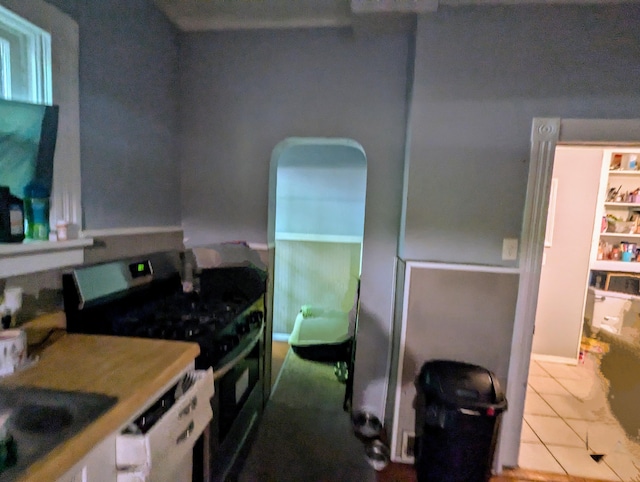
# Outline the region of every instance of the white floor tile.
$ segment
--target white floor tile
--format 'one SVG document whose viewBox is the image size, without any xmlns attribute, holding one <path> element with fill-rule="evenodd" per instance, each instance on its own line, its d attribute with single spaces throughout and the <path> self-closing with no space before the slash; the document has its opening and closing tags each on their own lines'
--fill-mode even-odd
<svg viewBox="0 0 640 482">
<path fill-rule="evenodd" d="M 636 481 L 640 480 L 640 460 L 634 458 L 630 454 L 623 452 L 613 452 L 607 454 L 603 460 L 623 481 Z"/>
<path fill-rule="evenodd" d="M 542 397 L 553 409 L 560 417 L 574 419 L 594 421 L 600 418 L 593 411 L 589 405 L 567 393 L 565 395 L 547 394 L 543 395 Z"/>
<path fill-rule="evenodd" d="M 526 469 L 533 469 L 539 471 L 549 472 L 553 473 L 566 474 L 566 471 L 562 468 L 543 444 L 539 443 L 522 443 L 520 447 L 520 452 L 518 462 L 519 467 Z"/>
<path fill-rule="evenodd" d="M 582 399 L 591 399 L 594 395 L 594 390 L 600 389 L 600 386 L 595 383 L 594 380 L 579 380 L 563 378 L 557 378 L 556 380 L 569 392 L 576 397 Z"/>
<path fill-rule="evenodd" d="M 571 365 L 549 362 L 539 362 L 540 366 L 548 373 L 555 378 L 563 378 L 579 380 L 584 379 L 590 379 L 593 375 L 593 370 L 586 365 Z"/>
<path fill-rule="evenodd" d="M 557 381 L 554 379 L 549 377 L 529 376 L 528 381 L 529 385 L 537 392 L 540 394 L 568 394 L 567 390 Z"/>
<path fill-rule="evenodd" d="M 530 364 L 529 371 L 529 377 L 534 376 L 546 377 L 550 377 L 551 375 L 545 370 L 540 366 L 539 362 L 532 360 Z"/>
<path fill-rule="evenodd" d="M 537 443 L 541 443 L 539 439 L 531 428 L 526 421 L 523 421 L 522 429 L 521 434 L 521 442 Z"/>
<path fill-rule="evenodd" d="M 537 392 L 531 390 L 527 392 L 527 397 L 525 401 L 524 413 L 527 414 L 542 415 L 553 416 L 557 416 L 556 412 L 551 408 Z"/>
<path fill-rule="evenodd" d="M 591 478 L 606 481 L 620 481 L 621 479 L 602 459 L 599 463 L 593 460 L 585 448 L 569 447 L 563 446 L 547 445 L 547 448 L 564 469 L 571 475 Z"/>
<path fill-rule="evenodd" d="M 536 415 L 525 415 L 525 420 L 540 439 L 545 444 L 559 445 L 585 448 L 585 443 L 562 418 Z"/>
<path fill-rule="evenodd" d="M 627 438 L 623 428 L 616 424 L 608 424 L 597 422 L 590 422 L 582 420 L 565 419 L 566 423 L 585 441 L 585 449 L 588 435 L 589 448 L 594 452 L 609 454 L 619 450 L 625 445 Z"/>
</svg>

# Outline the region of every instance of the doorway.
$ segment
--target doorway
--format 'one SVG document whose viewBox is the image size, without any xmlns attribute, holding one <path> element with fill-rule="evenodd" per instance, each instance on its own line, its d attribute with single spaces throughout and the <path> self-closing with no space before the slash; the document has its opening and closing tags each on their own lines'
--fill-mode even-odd
<svg viewBox="0 0 640 482">
<path fill-rule="evenodd" d="M 347 390 L 349 386 L 349 367 L 354 348 L 364 228 L 367 165 L 366 156 L 361 145 L 350 139 L 324 138 L 287 138 L 274 148 L 271 159 L 269 197 L 269 259 L 274 274 L 269 293 L 272 321 L 271 380 L 274 387 L 278 382 L 278 373 L 287 360 L 301 359 L 322 364 L 331 364 L 338 382 L 342 382 Z"/>
<path fill-rule="evenodd" d="M 519 464 L 521 468 L 574 476 L 585 476 L 606 480 L 635 480 L 640 473 L 634 466 L 640 445 L 626 434 L 626 429 L 618 420 L 618 410 L 613 410 L 608 400 L 611 395 L 616 395 L 616 389 L 610 385 L 606 336 L 592 336 L 592 330 L 597 328 L 586 300 L 590 300 L 593 308 L 593 284 L 599 276 L 591 276 L 608 262 L 595 261 L 599 242 L 625 239 L 624 235 L 601 233 L 601 216 L 615 208 L 605 202 L 612 152 L 621 152 L 623 148 L 577 145 L 558 145 L 555 150 L 552 180 L 544 243 L 544 255 L 541 271 L 531 358 L 520 447 Z M 638 185 L 640 172 L 615 173 L 615 182 L 625 181 L 634 188 Z M 625 296 L 612 292 L 601 294 L 603 300 L 613 294 L 616 301 Z M 635 270 L 636 266 L 628 263 L 617 268 Z M 615 210 L 632 209 L 625 204 Z"/>
<path fill-rule="evenodd" d="M 497 466 L 517 466 L 520 447 L 519 441 L 523 428 L 522 424 L 533 337 L 533 333 L 541 272 L 554 157 L 556 146 L 560 144 L 590 145 L 630 145 L 640 143 L 640 120 L 588 120 L 535 118 L 532 125 L 530 166 L 521 238 L 520 269 L 521 277 L 511 350 L 511 358 L 508 378 L 507 397 L 510 402 L 510 410 L 505 414 L 504 429 L 498 455 Z"/>
</svg>

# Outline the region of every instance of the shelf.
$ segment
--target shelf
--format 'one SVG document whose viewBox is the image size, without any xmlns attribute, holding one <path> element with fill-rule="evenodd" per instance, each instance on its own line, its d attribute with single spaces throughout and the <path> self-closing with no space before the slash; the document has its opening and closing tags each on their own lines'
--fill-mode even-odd
<svg viewBox="0 0 640 482">
<path fill-rule="evenodd" d="M 82 238 L 65 241 L 35 241 L 19 243 L 0 243 L 0 278 L 27 274 L 81 264 L 84 260 L 84 248 L 93 245 L 93 238 Z"/>
<path fill-rule="evenodd" d="M 628 238 L 633 239 L 640 238 L 640 234 L 628 233 L 621 233 L 607 232 L 603 232 L 605 233 L 600 233 L 599 237 L 611 237 L 624 238 Z"/>
<path fill-rule="evenodd" d="M 640 209 L 640 203 L 634 203 L 614 202 L 604 202 L 605 206 L 610 207 L 631 208 L 636 208 Z"/>
<path fill-rule="evenodd" d="M 640 273 L 640 262 L 628 262 L 618 261 L 602 260 L 600 261 L 596 261 L 591 263 L 591 270 L 606 271 L 614 271 L 625 272 Z"/>
<path fill-rule="evenodd" d="M 609 176 L 613 175 L 634 176 L 640 176 L 640 170 L 609 170 Z"/>
<path fill-rule="evenodd" d="M 64 241 L 25 241 L 21 243 L 0 243 L 0 256 L 9 256 L 42 252 L 51 251 L 58 251 L 93 245 L 93 238 L 81 238 L 77 239 Z"/>
</svg>

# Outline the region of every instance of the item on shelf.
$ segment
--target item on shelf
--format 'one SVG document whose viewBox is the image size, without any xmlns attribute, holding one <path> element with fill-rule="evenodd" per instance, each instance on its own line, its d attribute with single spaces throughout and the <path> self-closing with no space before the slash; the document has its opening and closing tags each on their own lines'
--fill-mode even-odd
<svg viewBox="0 0 640 482">
<path fill-rule="evenodd" d="M 621 258 L 620 246 L 614 246 L 611 248 L 610 255 L 610 259 L 614 261 L 619 261 Z"/>
<path fill-rule="evenodd" d="M 25 212 L 25 236 L 27 239 L 40 240 L 49 240 L 49 231 L 50 227 L 49 222 L 50 206 L 49 191 L 41 183 L 33 182 L 28 184 L 25 188 L 24 208 Z"/>
<path fill-rule="evenodd" d="M 0 242 L 11 242 L 18 243 L 23 241 L 24 237 L 24 212 L 23 203 L 21 199 L 11 193 L 9 187 L 5 186 L 0 186 Z"/>
<path fill-rule="evenodd" d="M 621 156 L 621 169 L 624 170 L 632 170 L 630 171 L 636 170 L 638 166 L 637 161 L 637 155 L 635 154 L 625 154 Z"/>
<path fill-rule="evenodd" d="M 620 193 L 622 186 L 620 186 L 616 189 L 617 188 L 610 188 L 608 192 L 606 201 L 609 202 L 621 202 L 622 200 L 622 196 Z"/>
<path fill-rule="evenodd" d="M 611 170 L 617 170 L 621 169 L 622 165 L 622 155 L 620 154 L 614 154 L 609 168 Z"/>
<path fill-rule="evenodd" d="M 608 227 L 607 231 L 613 233 L 622 233 L 635 234 L 637 231 L 637 223 L 634 221 L 626 221 L 614 220 L 608 219 Z"/>
</svg>

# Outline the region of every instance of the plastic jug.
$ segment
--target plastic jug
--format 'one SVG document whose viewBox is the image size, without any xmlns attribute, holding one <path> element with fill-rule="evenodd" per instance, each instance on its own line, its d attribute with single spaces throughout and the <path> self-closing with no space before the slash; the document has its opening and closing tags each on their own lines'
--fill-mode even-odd
<svg viewBox="0 0 640 482">
<path fill-rule="evenodd" d="M 49 222 L 50 204 L 49 191 L 38 183 L 30 183 L 25 188 L 24 195 L 25 235 L 25 239 L 40 240 L 48 240 L 50 226 Z"/>
</svg>

